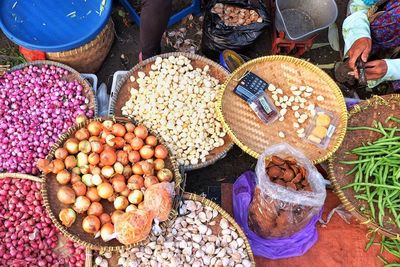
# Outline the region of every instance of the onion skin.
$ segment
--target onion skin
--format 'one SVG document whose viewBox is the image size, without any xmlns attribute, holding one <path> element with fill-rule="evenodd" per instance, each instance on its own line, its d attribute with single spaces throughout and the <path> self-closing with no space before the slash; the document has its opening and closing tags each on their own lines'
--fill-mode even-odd
<svg viewBox="0 0 400 267">
<path fill-rule="evenodd" d="M 133 205 L 135 204 L 130 204 L 125 210 L 125 212 L 129 212 L 133 211 L 137 209 L 137 206 Z"/>
<path fill-rule="evenodd" d="M 114 168 L 110 166 L 105 166 L 101 169 L 101 173 L 104 177 L 108 178 L 112 177 L 115 172 L 114 173 Z"/>
<path fill-rule="evenodd" d="M 79 152 L 77 156 L 77 165 L 78 167 L 82 167 L 88 165 L 88 155 L 82 152 Z"/>
<path fill-rule="evenodd" d="M 103 225 L 100 231 L 101 239 L 102 237 L 103 241 L 107 242 L 113 239 L 114 227 L 112 223 L 107 223 Z"/>
<path fill-rule="evenodd" d="M 144 159 L 151 159 L 154 155 L 155 154 L 155 150 L 150 145 L 146 145 L 142 147 L 139 152 L 141 157 Z"/>
<path fill-rule="evenodd" d="M 63 161 L 59 159 L 56 159 L 52 161 L 53 167 L 52 172 L 56 174 L 60 172 L 65 169 L 65 166 Z"/>
<path fill-rule="evenodd" d="M 102 199 L 101 198 L 98 194 L 98 191 L 96 187 L 91 187 L 87 189 L 86 196 L 93 202 L 98 202 Z"/>
<path fill-rule="evenodd" d="M 112 185 L 113 187 L 115 192 L 120 193 L 124 191 L 127 187 L 124 181 L 113 180 Z"/>
<path fill-rule="evenodd" d="M 154 147 L 156 146 L 158 142 L 157 137 L 153 136 L 154 135 L 150 135 L 146 137 L 145 142 L 146 144 L 151 146 Z"/>
<path fill-rule="evenodd" d="M 39 159 L 37 162 L 37 168 L 44 173 L 47 174 L 51 172 L 52 172 L 53 167 L 52 166 L 51 164 L 50 166 L 50 162 L 46 159 Z"/>
<path fill-rule="evenodd" d="M 70 182 L 71 178 L 71 174 L 65 169 L 61 171 L 56 175 L 56 179 L 59 184 L 64 185 L 68 184 Z"/>
<path fill-rule="evenodd" d="M 100 215 L 99 218 L 101 222 L 101 225 L 103 225 L 107 223 L 111 222 L 111 216 L 106 213 L 104 213 Z"/>
<path fill-rule="evenodd" d="M 104 212 L 104 209 L 101 203 L 97 202 L 92 202 L 87 211 L 87 214 L 90 215 L 101 216 Z M 100 221 L 101 221 L 101 217 L 100 216 Z"/>
<path fill-rule="evenodd" d="M 75 138 L 79 140 L 80 141 L 89 139 L 90 135 L 89 131 L 86 128 L 82 128 L 77 131 L 76 130 L 75 137 Z"/>
<path fill-rule="evenodd" d="M 168 154 L 168 150 L 167 149 L 164 145 L 160 144 L 161 145 L 156 146 L 154 153 L 154 156 L 158 159 L 163 159 L 167 158 Z"/>
<path fill-rule="evenodd" d="M 81 140 L 78 146 L 79 151 L 84 152 L 82 153 L 89 154 L 91 151 L 91 146 L 90 142 L 86 140 L 82 140 L 82 142 Z"/>
<path fill-rule="evenodd" d="M 94 152 L 99 154 L 100 153 L 104 150 L 104 148 L 103 144 L 100 143 L 102 142 L 96 141 L 92 141 L 90 142 L 91 146 L 91 150 Z"/>
<path fill-rule="evenodd" d="M 129 133 L 129 132 L 124 135 L 124 140 L 128 143 L 130 143 L 135 137 L 136 136 L 132 133 Z"/>
<path fill-rule="evenodd" d="M 124 165 L 127 165 L 129 162 L 128 153 L 124 151 L 119 150 L 116 154 L 117 158 L 117 162 L 119 162 Z"/>
<path fill-rule="evenodd" d="M 173 176 L 173 175 L 172 171 L 166 168 L 164 168 L 157 172 L 157 177 L 160 182 L 170 182 L 172 180 Z"/>
<path fill-rule="evenodd" d="M 79 140 L 75 138 L 70 138 L 64 143 L 64 147 L 68 152 L 70 154 L 77 154 L 79 151 Z"/>
<path fill-rule="evenodd" d="M 129 203 L 128 199 L 124 196 L 117 196 L 115 200 L 113 204 L 114 204 L 114 208 L 117 210 L 125 210 L 126 208 L 129 204 Z M 141 192 L 140 190 L 139 192 Z"/>
<path fill-rule="evenodd" d="M 103 183 L 98 186 L 97 187 L 98 194 L 101 198 L 106 199 L 107 199 L 113 196 L 114 192 L 114 191 L 111 184 L 104 182 L 106 183 Z"/>
<path fill-rule="evenodd" d="M 73 172 L 71 174 L 71 184 L 74 184 L 78 182 L 81 182 L 81 176 Z"/>
<path fill-rule="evenodd" d="M 148 131 L 146 127 L 142 125 L 138 125 L 134 130 L 134 134 L 138 137 L 142 139 L 145 139 L 148 135 Z"/>
<path fill-rule="evenodd" d="M 135 137 L 135 139 L 134 137 L 130 143 L 131 146 L 133 150 L 137 151 L 141 149 L 143 147 L 144 143 L 143 139 L 139 138 L 140 137 Z"/>
<path fill-rule="evenodd" d="M 72 188 L 74 191 L 77 197 L 78 196 L 83 196 L 85 195 L 87 191 L 87 187 L 86 186 L 83 182 L 79 181 L 76 182 L 72 184 Z"/>
<path fill-rule="evenodd" d="M 154 161 L 154 168 L 157 172 L 158 171 L 164 168 L 165 166 L 165 161 L 162 159 L 157 159 L 155 160 Z"/>
<path fill-rule="evenodd" d="M 101 132 L 103 128 L 103 125 L 98 121 L 94 121 L 90 122 L 87 126 L 88 132 L 89 130 L 90 135 L 94 136 L 98 136 Z"/>
<path fill-rule="evenodd" d="M 73 209 L 78 213 L 82 213 L 86 211 L 87 211 L 91 204 L 90 199 L 85 196 L 80 196 L 76 198 L 75 203 Z"/>
<path fill-rule="evenodd" d="M 113 167 L 115 171 L 115 173 L 122 174 L 124 169 L 124 167 L 122 163 L 118 162 L 116 162 Z"/>
<path fill-rule="evenodd" d="M 100 162 L 106 166 L 111 166 L 116 162 L 117 158 L 115 151 L 114 151 L 111 149 L 105 149 L 100 155 Z"/>
<path fill-rule="evenodd" d="M 114 135 L 118 137 L 122 137 L 124 136 L 126 132 L 126 129 L 122 124 L 116 123 L 112 125 L 112 129 L 111 130 L 113 134 Z"/>
<path fill-rule="evenodd" d="M 133 204 L 137 204 L 136 205 L 142 202 L 143 200 L 143 195 L 142 191 L 138 190 L 134 190 L 129 194 L 128 198 L 129 202 Z"/>
<path fill-rule="evenodd" d="M 88 215 L 88 216 L 84 218 L 82 223 L 82 227 L 84 231 L 90 234 L 95 234 L 99 231 L 100 227 L 100 221 L 98 217 L 93 215 Z"/>
<path fill-rule="evenodd" d="M 154 164 L 148 163 L 150 162 L 143 161 L 141 162 L 140 162 L 143 172 L 143 174 L 148 176 L 153 175 L 154 175 Z"/>
<path fill-rule="evenodd" d="M 113 124 L 114 124 L 113 121 L 109 120 L 104 120 L 106 121 L 103 121 L 102 125 L 104 126 L 102 127 L 108 130 L 111 131 Z"/>
<path fill-rule="evenodd" d="M 142 167 L 142 165 L 138 162 L 134 164 L 132 168 L 133 173 L 137 175 L 143 175 L 144 173 Z"/>
<path fill-rule="evenodd" d="M 134 163 L 139 162 L 141 159 L 140 153 L 137 151 L 130 151 L 128 154 L 128 158 L 129 162 Z"/>
<path fill-rule="evenodd" d="M 92 165 L 96 165 L 100 162 L 100 158 L 99 154 L 98 154 L 94 152 L 93 151 L 90 155 L 89 153 L 88 159 L 88 163 Z"/>
<path fill-rule="evenodd" d="M 122 173 L 125 178 L 126 178 L 130 177 L 133 173 L 133 172 L 131 167 L 127 165 L 127 166 L 124 167 L 123 173 Z"/>
<path fill-rule="evenodd" d="M 116 149 L 120 149 L 124 147 L 126 143 L 124 139 L 121 137 L 116 137 L 111 140 L 114 144 L 114 146 Z"/>
<path fill-rule="evenodd" d="M 131 190 L 139 190 L 144 187 L 144 178 L 142 176 L 138 175 L 132 175 L 128 180 L 128 188 Z"/>
<path fill-rule="evenodd" d="M 126 127 L 127 132 L 133 133 L 135 128 L 135 125 L 133 123 L 129 122 L 125 124 L 125 129 Z"/>
<path fill-rule="evenodd" d="M 113 224 L 117 224 L 116 223 L 120 217 L 120 216 L 124 214 L 124 212 L 120 210 L 116 210 L 112 213 L 111 218 L 111 220 Z"/>
<path fill-rule="evenodd" d="M 73 204 L 75 201 L 75 197 L 76 197 L 75 193 L 72 188 L 71 188 L 67 186 L 64 186 L 60 187 L 57 193 L 57 197 L 60 202 L 64 204 Z"/>
<path fill-rule="evenodd" d="M 145 176 L 144 182 L 144 186 L 147 188 L 151 187 L 153 185 L 158 183 L 158 178 L 155 176 L 147 176 L 146 178 Z"/>
<path fill-rule="evenodd" d="M 64 148 L 59 148 L 55 151 L 54 156 L 55 154 L 55 158 L 63 160 L 68 156 L 68 151 Z"/>
<path fill-rule="evenodd" d="M 65 208 L 61 210 L 59 214 L 59 218 L 63 225 L 67 227 L 69 227 L 75 222 L 76 218 L 76 214 L 74 210 L 70 208 Z"/>
<path fill-rule="evenodd" d="M 75 156 L 74 155 L 70 155 L 65 158 L 64 163 L 66 169 L 72 169 L 76 167 L 77 165 L 77 160 Z"/>
<path fill-rule="evenodd" d="M 84 122 L 88 119 L 86 115 L 82 114 L 80 114 L 75 118 L 75 122 L 78 124 L 79 124 Z"/>
</svg>

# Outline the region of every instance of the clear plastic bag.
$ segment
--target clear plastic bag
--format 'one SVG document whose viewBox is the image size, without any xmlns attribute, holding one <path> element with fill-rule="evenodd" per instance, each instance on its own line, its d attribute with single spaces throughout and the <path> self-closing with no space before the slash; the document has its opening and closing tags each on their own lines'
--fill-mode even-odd
<svg viewBox="0 0 400 267">
<path fill-rule="evenodd" d="M 251 229 L 263 238 L 286 237 L 290 236 L 305 227 L 312 217 L 319 213 L 324 203 L 326 196 L 326 182 L 322 176 L 308 159 L 299 151 L 285 143 L 272 146 L 265 150 L 263 154 L 259 157 L 256 168 L 257 184 L 252 201 L 249 208 L 249 224 Z M 297 191 L 278 184 L 271 181 L 266 172 L 265 159 L 274 155 L 283 158 L 291 157 L 297 160 L 297 164 L 305 168 L 307 172 L 307 179 L 312 191 Z"/>
<path fill-rule="evenodd" d="M 137 209 L 130 212 L 124 213 L 115 224 L 115 233 L 118 241 L 125 245 L 128 245 L 145 240 L 150 233 L 154 216 L 151 212 L 144 210 Z"/>
<path fill-rule="evenodd" d="M 161 222 L 166 221 L 172 208 L 172 204 L 174 195 L 174 183 L 162 182 L 163 183 L 154 184 L 144 192 L 144 209 L 152 213 L 157 220 Z"/>
</svg>

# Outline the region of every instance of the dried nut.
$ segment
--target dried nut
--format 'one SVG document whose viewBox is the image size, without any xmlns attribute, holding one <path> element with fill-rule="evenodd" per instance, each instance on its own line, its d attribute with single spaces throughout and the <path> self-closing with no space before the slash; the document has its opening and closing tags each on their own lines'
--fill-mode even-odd
<svg viewBox="0 0 400 267">
<path fill-rule="evenodd" d="M 269 168 L 267 172 L 268 176 L 272 178 L 277 178 L 282 176 L 283 174 L 282 169 L 280 167 L 276 166 Z"/>
<path fill-rule="evenodd" d="M 298 173 L 294 178 L 292 181 L 292 183 L 297 183 L 301 181 L 303 177 L 301 173 Z"/>
<path fill-rule="evenodd" d="M 286 162 L 284 160 L 277 156 L 273 156 L 272 155 L 271 160 L 275 165 L 282 165 Z"/>
<path fill-rule="evenodd" d="M 291 157 L 287 157 L 285 160 L 288 164 L 293 165 L 297 164 L 297 160 L 295 158 Z"/>
<path fill-rule="evenodd" d="M 295 175 L 293 171 L 290 169 L 289 169 L 285 171 L 282 177 L 286 182 L 287 180 L 287 182 L 292 180 L 293 179 Z"/>
<path fill-rule="evenodd" d="M 307 171 L 304 167 L 300 166 L 299 165 L 299 170 L 302 175 L 304 178 L 307 177 Z"/>
</svg>

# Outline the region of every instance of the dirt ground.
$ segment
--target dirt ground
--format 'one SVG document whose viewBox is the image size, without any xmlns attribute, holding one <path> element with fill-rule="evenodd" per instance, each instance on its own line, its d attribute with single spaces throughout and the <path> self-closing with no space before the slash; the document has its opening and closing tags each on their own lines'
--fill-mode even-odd
<svg viewBox="0 0 400 267">
<path fill-rule="evenodd" d="M 133 24 L 128 15 L 115 0 L 112 16 L 115 24 L 116 37 L 112 48 L 101 69 L 96 73 L 100 82 L 106 82 L 109 91 L 111 87 L 113 74 L 119 70 L 128 70 L 138 63 L 139 43 L 139 29 L 137 25 Z M 245 171 L 254 169 L 256 160 L 245 153 L 235 145 L 232 150 L 228 152 L 227 156 L 211 166 L 198 170 L 187 173 L 186 190 L 200 194 L 204 193 L 219 202 L 220 198 L 220 186 L 221 182 L 226 182 L 233 183 L 238 176 Z M 190 23 L 193 24 L 191 30 L 187 29 L 188 37 L 195 39 L 195 47 L 200 39 L 198 31 L 201 30 L 201 18 L 196 17 L 192 20 L 183 22 L 169 29 L 163 42 L 163 52 L 169 52 L 175 50 L 171 41 L 176 34 L 172 33 L 178 31 L 183 28 L 189 28 Z M 302 58 L 306 59 L 315 64 L 330 64 L 340 60 L 339 53 L 332 50 L 329 45 L 308 51 Z M 270 54 L 271 46 L 271 34 L 268 29 L 260 37 L 251 48 L 243 52 L 246 57 L 253 58 Z M 336 0 L 339 10 L 339 16 L 336 22 L 339 28 L 344 19 L 348 0 Z M 327 31 L 320 33 L 315 43 L 328 43 Z M 11 46 L 9 42 L 2 33 L 0 36 L 0 49 Z M 201 54 L 201 50 L 196 52 Z M 333 74 L 328 70 L 328 74 Z"/>
</svg>

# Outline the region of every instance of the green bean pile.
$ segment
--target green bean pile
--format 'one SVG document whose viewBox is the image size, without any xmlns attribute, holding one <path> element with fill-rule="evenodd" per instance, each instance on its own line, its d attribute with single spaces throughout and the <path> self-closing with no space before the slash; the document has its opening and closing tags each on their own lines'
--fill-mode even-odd
<svg viewBox="0 0 400 267">
<path fill-rule="evenodd" d="M 369 204 L 370 216 L 383 227 L 385 212 L 389 212 L 392 216 L 385 223 L 393 224 L 400 228 L 400 136 L 396 133 L 400 132 L 400 128 L 395 127 L 389 128 L 384 128 L 380 122 L 376 122 L 373 127 L 348 127 L 348 130 L 368 130 L 380 133 L 383 136 L 374 142 L 369 142 L 346 153 L 358 155 L 358 159 L 353 161 L 341 161 L 340 163 L 345 164 L 354 165 L 353 169 L 346 174 L 349 175 L 355 173 L 355 178 L 353 183 L 345 185 L 342 189 L 351 188 L 356 192 L 355 198 L 366 201 Z M 393 117 L 388 117 L 385 122 L 392 121 L 400 123 L 400 119 Z"/>
</svg>

